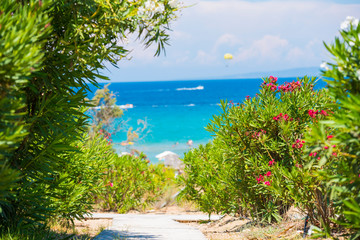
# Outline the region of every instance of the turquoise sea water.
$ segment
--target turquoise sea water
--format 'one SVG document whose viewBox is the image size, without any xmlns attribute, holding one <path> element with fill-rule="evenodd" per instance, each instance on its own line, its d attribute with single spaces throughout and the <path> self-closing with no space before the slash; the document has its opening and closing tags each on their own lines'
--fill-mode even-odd
<svg viewBox="0 0 360 240">
<path fill-rule="evenodd" d="M 116 120 L 116 123 L 122 123 L 122 130 L 113 136 L 113 141 L 118 154 L 125 151 L 128 152 L 133 148 L 144 152 L 153 163 L 157 162 L 156 155 L 166 150 L 175 152 L 181 156 L 191 148 L 186 144 L 188 140 L 193 140 L 193 147 L 209 142 L 213 136 L 204 129 L 214 114 L 218 114 L 221 110 L 219 104 L 221 100 L 230 100 L 235 103 L 242 102 L 246 96 L 255 96 L 263 80 L 259 79 L 248 79 L 228 80 L 224 79 L 222 80 L 173 81 L 149 82 L 111 83 L 109 89 L 115 93 L 118 105 L 132 104 L 134 108 L 130 108 L 125 111 L 123 118 Z M 125 147 L 119 144 L 126 139 L 126 132 L 129 127 L 137 128 L 141 126 L 137 124 L 138 119 L 146 120 L 148 126 L 145 131 L 148 133 L 142 135 L 143 139 L 137 141 L 134 145 Z M 282 78 L 277 82 L 281 83 L 295 80 L 295 78 Z M 89 93 L 89 98 L 92 98 L 93 93 Z M 324 86 L 324 83 L 319 83 L 320 87 Z"/>
</svg>

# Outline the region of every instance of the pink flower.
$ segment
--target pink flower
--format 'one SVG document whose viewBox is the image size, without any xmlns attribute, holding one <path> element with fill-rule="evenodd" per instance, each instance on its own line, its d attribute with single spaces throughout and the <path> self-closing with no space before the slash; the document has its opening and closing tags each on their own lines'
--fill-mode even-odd
<svg viewBox="0 0 360 240">
<path fill-rule="evenodd" d="M 256 178 L 258 184 L 259 183 L 260 183 L 264 181 L 264 177 L 261 175 L 259 175 L 259 178 Z"/>
<path fill-rule="evenodd" d="M 268 186 L 270 186 L 270 182 L 269 181 L 265 181 L 264 184 Z"/>
<path fill-rule="evenodd" d="M 335 152 L 332 153 L 333 156 L 337 156 L 337 153 Z"/>
<path fill-rule="evenodd" d="M 317 154 L 315 151 L 313 154 L 314 158 Z"/>
<path fill-rule="evenodd" d="M 315 118 L 318 113 L 318 111 L 315 111 L 311 109 L 307 111 L 309 112 L 308 113 L 311 118 Z"/>
<path fill-rule="evenodd" d="M 330 147 L 326 146 L 325 145 L 324 149 L 328 149 Z"/>
<path fill-rule="evenodd" d="M 317 160 L 320 160 L 320 157 L 318 157 Z"/>
<path fill-rule="evenodd" d="M 110 187 L 113 187 L 113 183 L 111 182 L 109 182 Z"/>
<path fill-rule="evenodd" d="M 309 156 L 313 156 L 313 153 L 310 153 Z"/>
<path fill-rule="evenodd" d="M 296 143 L 292 145 L 292 148 L 298 148 L 299 149 L 303 147 L 303 143 L 305 143 L 305 141 L 303 141 L 300 139 L 296 139 Z"/>
<path fill-rule="evenodd" d="M 271 89 L 272 91 L 276 91 L 277 87 L 277 86 L 273 84 L 277 82 L 272 83 L 274 82 L 272 82 L 267 84 L 266 83 L 266 87 Z"/>
<path fill-rule="evenodd" d="M 276 83 L 277 79 L 277 77 L 271 76 L 270 75 L 269 79 L 272 83 Z"/>
<path fill-rule="evenodd" d="M 327 139 L 330 139 L 334 137 L 333 135 L 329 135 L 328 137 L 327 135 Z"/>
<path fill-rule="evenodd" d="M 270 177 L 271 175 L 271 171 L 268 171 L 266 174 L 267 177 Z"/>
<path fill-rule="evenodd" d="M 332 145 L 333 148 L 337 147 L 335 146 L 337 145 Z"/>
<path fill-rule="evenodd" d="M 324 116 L 328 116 L 328 114 L 325 110 L 321 110 L 320 114 Z"/>
<path fill-rule="evenodd" d="M 282 85 L 278 87 L 280 93 L 280 91 L 283 91 L 284 93 L 288 92 L 292 92 L 300 88 L 301 88 L 301 84 L 298 80 L 297 82 L 293 81 L 294 82 L 288 83 L 287 82 Z"/>
<path fill-rule="evenodd" d="M 290 115 L 281 113 L 277 116 L 273 117 L 273 120 L 277 121 L 281 120 L 288 121 L 290 120 L 291 122 L 293 119 L 294 118 L 289 118 L 289 116 Z"/>
<path fill-rule="evenodd" d="M 273 159 L 270 161 L 269 161 L 268 165 L 271 166 L 274 164 L 275 164 L 275 160 Z"/>
</svg>

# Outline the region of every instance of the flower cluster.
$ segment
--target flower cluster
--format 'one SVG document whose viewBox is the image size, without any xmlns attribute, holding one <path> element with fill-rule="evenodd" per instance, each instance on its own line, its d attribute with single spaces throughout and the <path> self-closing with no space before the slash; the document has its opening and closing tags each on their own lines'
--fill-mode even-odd
<svg viewBox="0 0 360 240">
<path fill-rule="evenodd" d="M 303 147 L 303 144 L 306 142 L 303 140 L 297 139 L 295 144 L 292 145 L 292 148 L 298 148 L 299 149 Z"/>
<path fill-rule="evenodd" d="M 273 76 L 270 76 L 269 79 L 271 82 L 271 83 L 275 84 L 277 82 L 278 78 Z"/>
<path fill-rule="evenodd" d="M 264 184 L 270 186 L 270 181 L 265 181 L 265 177 L 270 177 L 271 175 L 271 171 L 268 171 L 266 174 L 262 175 L 260 173 L 259 177 L 256 178 L 258 184 L 264 182 Z"/>
<path fill-rule="evenodd" d="M 270 83 L 266 84 L 266 82 L 263 82 L 264 88 L 267 88 L 271 90 L 271 91 L 275 91 L 277 90 L 276 81 L 277 83 L 277 78 L 272 76 L 269 77 Z"/>
<path fill-rule="evenodd" d="M 290 83 L 285 83 L 282 85 L 278 87 L 279 91 L 280 93 L 280 91 L 285 92 L 292 92 L 296 90 L 296 89 L 300 89 L 301 88 L 301 84 L 298 80 L 297 82 L 294 81 Z"/>
<path fill-rule="evenodd" d="M 322 69 L 329 70 L 330 69 L 327 64 L 326 62 L 322 62 L 320 65 L 321 70 Z"/>
<path fill-rule="evenodd" d="M 326 116 L 330 115 L 324 110 L 320 110 L 322 111 L 317 110 L 313 110 L 311 109 L 307 111 L 309 112 L 308 113 L 311 118 L 315 118 L 316 116 L 320 114 L 321 115 Z"/>
<path fill-rule="evenodd" d="M 321 154 L 321 150 L 320 152 L 313 152 L 309 153 L 309 156 L 312 157 L 317 157 L 317 161 L 318 160 L 322 159 L 317 155 L 320 155 Z M 331 148 L 336 148 L 336 145 L 331 145 L 330 143 L 326 143 L 328 144 L 323 147 L 326 151 L 327 150 L 330 148 L 329 146 L 333 147 Z M 327 138 L 328 141 L 332 139 L 333 138 L 335 137 L 332 135 L 328 135 Z M 337 155 L 337 153 L 336 152 L 332 152 L 332 156 L 336 157 Z"/>
<path fill-rule="evenodd" d="M 273 116 L 273 120 L 277 121 L 281 120 L 288 121 L 292 121 L 293 119 L 294 118 L 289 118 L 288 114 L 286 114 L 280 113 L 280 114 L 274 117 Z"/>
<path fill-rule="evenodd" d="M 258 178 L 256 178 L 258 184 L 259 183 L 260 183 L 264 181 L 264 176 L 260 174 Z"/>
<path fill-rule="evenodd" d="M 171 17 L 169 18 L 176 19 L 177 17 L 174 11 L 177 11 L 181 9 L 183 5 L 182 3 L 177 0 L 171 0 L 166 4 L 158 0 L 146 0 L 142 5 L 140 1 L 130 0 L 127 1 L 132 5 L 137 4 L 141 5 L 138 8 L 137 13 L 144 21 L 145 19 L 145 24 L 149 26 L 150 27 L 155 27 L 155 25 L 159 24 L 163 16 L 165 16 L 168 14 L 163 14 L 167 11 L 171 11 Z"/>
<path fill-rule="evenodd" d="M 351 16 L 348 16 L 345 20 L 345 21 L 341 23 L 340 28 L 345 31 L 349 30 L 350 26 L 353 26 L 353 28 L 357 28 L 357 27 L 359 23 L 359 19 L 357 19 Z"/>
<path fill-rule="evenodd" d="M 316 157 L 317 153 L 318 152 L 313 152 L 308 155 L 311 156 Z"/>
<path fill-rule="evenodd" d="M 271 166 L 275 164 L 275 160 L 273 159 L 269 161 L 268 165 Z"/>
<path fill-rule="evenodd" d="M 156 14 L 159 13 L 161 14 L 165 9 L 164 4 L 161 3 L 153 0 L 149 0 L 144 3 L 144 6 L 139 7 L 138 10 L 138 14 L 140 15 L 144 15 L 150 18 L 151 17 Z"/>
<path fill-rule="evenodd" d="M 272 91 L 276 91 L 277 90 L 277 86 L 276 85 L 272 83 L 269 83 L 265 86 Z"/>
<path fill-rule="evenodd" d="M 331 135 L 328 135 L 327 138 L 329 140 L 333 138 L 335 136 Z"/>
</svg>

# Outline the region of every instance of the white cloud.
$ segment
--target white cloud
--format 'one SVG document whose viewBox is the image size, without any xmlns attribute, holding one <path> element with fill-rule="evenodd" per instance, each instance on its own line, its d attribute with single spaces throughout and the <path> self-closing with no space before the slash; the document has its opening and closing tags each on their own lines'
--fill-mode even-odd
<svg viewBox="0 0 360 240">
<path fill-rule="evenodd" d="M 234 67 L 234 73 L 260 71 L 271 69 L 283 69 L 295 67 L 319 66 L 322 61 L 327 61 L 329 57 L 323 45 L 323 41 L 328 43 L 332 42 L 340 27 L 340 23 L 348 16 L 360 17 L 360 3 L 347 4 L 326 0 L 313 1 L 309 0 L 277 0 L 259 1 L 251 0 L 247 1 L 241 0 L 183 0 L 186 6 L 191 7 L 183 9 L 181 17 L 171 25 L 174 31 L 170 32 L 170 45 L 166 50 L 166 57 L 154 58 L 155 47 L 145 50 L 139 45 L 131 45 L 135 49 L 132 54 L 133 58 L 130 62 L 119 63 L 120 70 L 124 70 L 124 66 L 131 66 L 131 70 L 140 69 L 146 79 L 149 73 L 160 78 L 163 71 L 155 70 L 165 66 L 184 75 L 184 68 L 189 76 L 199 74 L 201 70 L 205 76 L 218 65 L 222 65 L 224 52 L 228 52 L 234 55 L 232 63 Z M 217 75 L 228 74 L 230 66 Z M 120 71 L 119 75 L 124 74 L 124 71 Z M 130 78 L 133 73 L 129 71 Z"/>
<path fill-rule="evenodd" d="M 226 33 L 222 35 L 216 40 L 212 50 L 215 54 L 215 52 L 220 49 L 219 48 L 223 46 L 226 47 L 231 47 L 239 45 L 242 43 L 240 39 L 236 36 L 234 34 Z"/>
<path fill-rule="evenodd" d="M 302 58 L 306 56 L 306 54 L 302 49 L 298 47 L 293 47 L 295 48 L 290 49 L 287 54 L 286 59 L 286 60 L 293 61 L 300 60 L 298 59 Z"/>
<path fill-rule="evenodd" d="M 201 65 L 209 65 L 215 62 L 216 60 L 216 56 L 214 56 L 211 52 L 207 52 L 202 50 L 198 50 L 196 56 L 192 62 L 194 62 Z"/>
<path fill-rule="evenodd" d="M 289 48 L 289 41 L 278 36 L 269 35 L 265 35 L 262 39 L 254 41 L 249 47 L 245 47 L 238 49 L 239 53 L 236 56 L 234 60 L 239 61 L 247 61 L 251 59 L 254 59 L 259 61 L 263 61 L 280 59 L 283 55 Z"/>
<path fill-rule="evenodd" d="M 183 31 L 176 31 L 176 30 L 170 33 L 170 38 L 174 40 L 191 40 L 192 36 L 188 33 Z"/>
</svg>

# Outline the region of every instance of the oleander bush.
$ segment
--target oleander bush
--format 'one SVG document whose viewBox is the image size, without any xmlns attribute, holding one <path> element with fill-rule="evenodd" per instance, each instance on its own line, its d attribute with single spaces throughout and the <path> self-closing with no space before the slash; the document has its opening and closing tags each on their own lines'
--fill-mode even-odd
<svg viewBox="0 0 360 240">
<path fill-rule="evenodd" d="M 322 64 L 324 81 L 328 83 L 326 88 L 314 91 L 314 79 L 306 78 L 279 86 L 275 77 L 266 78 L 255 98 L 247 97 L 242 104 L 235 105 L 222 102 L 223 113 L 213 118 L 207 128 L 215 137 L 212 143 L 192 150 L 185 156 L 185 175 L 180 181 L 186 186 L 182 192 L 183 197 L 194 200 L 206 212 L 234 212 L 244 216 L 250 215 L 253 220 L 270 222 L 280 219 L 290 205 L 294 205 L 308 216 L 316 231 L 315 237 L 336 237 L 341 235 L 350 239 L 360 239 L 360 130 L 360 29 L 359 20 L 349 16 L 341 25 L 340 37 L 335 38 L 335 43 L 324 45 L 333 57 L 333 62 Z"/>
<path fill-rule="evenodd" d="M 314 90 L 315 78 L 306 77 L 279 86 L 275 77 L 265 78 L 258 95 L 252 98 L 248 96 L 242 104 L 236 104 L 225 102 L 221 103 L 223 113 L 213 118 L 207 128 L 215 137 L 213 143 L 188 152 L 184 159 L 186 176 L 183 180 L 185 187 L 182 194 L 186 197 L 196 201 L 206 212 L 233 212 L 246 216 L 251 216 L 254 220 L 268 222 L 279 221 L 288 208 L 294 204 L 312 207 L 316 200 L 317 188 L 320 192 L 324 188 L 317 178 L 313 178 L 310 172 L 303 168 L 308 162 L 304 157 L 304 135 L 307 129 L 316 122 L 327 117 L 333 111 L 326 107 L 331 100 L 326 89 Z M 299 191 L 301 196 L 293 195 L 293 191 Z"/>
<path fill-rule="evenodd" d="M 114 64 L 119 60 L 127 56 L 128 50 L 124 48 L 127 34 L 136 34 L 146 47 L 157 43 L 157 56 L 168 41 L 169 22 L 174 19 L 178 6 L 175 1 L 151 0 L 146 4 L 142 1 L 118 1 L 96 0 L 85 1 L 71 0 L 26 0 L 22 1 L 2 0 L 0 4 L 0 131 L 0 234 L 5 231 L 29 231 L 46 225 L 50 218 L 64 218 L 70 221 L 81 217 L 91 209 L 91 193 L 97 189 L 96 184 L 100 177 L 98 170 L 103 172 L 106 161 L 112 161 L 111 146 L 106 147 L 108 143 L 96 136 L 88 140 L 86 136 L 88 119 L 83 109 L 92 105 L 86 100 L 88 84 L 97 84 L 97 79 L 108 79 L 99 72 L 106 67 L 105 63 Z"/>
<path fill-rule="evenodd" d="M 317 176 L 330 190 L 329 198 L 334 207 L 334 212 L 331 219 L 323 224 L 323 232 L 317 236 L 328 236 L 332 235 L 332 231 L 340 227 L 348 229 L 347 236 L 350 239 L 359 239 L 360 235 L 360 132 L 359 130 L 360 124 L 360 29 L 359 20 L 349 16 L 341 25 L 340 37 L 336 37 L 334 43 L 325 45 L 332 56 L 333 62 L 321 64 L 324 68 L 323 75 L 327 82 L 330 95 L 332 95 L 336 102 L 332 106 L 338 109 L 331 119 L 325 121 L 321 121 L 312 127 L 306 138 L 309 145 L 310 154 L 321 153 L 321 158 L 312 160 L 311 168 L 317 168 Z"/>
</svg>

